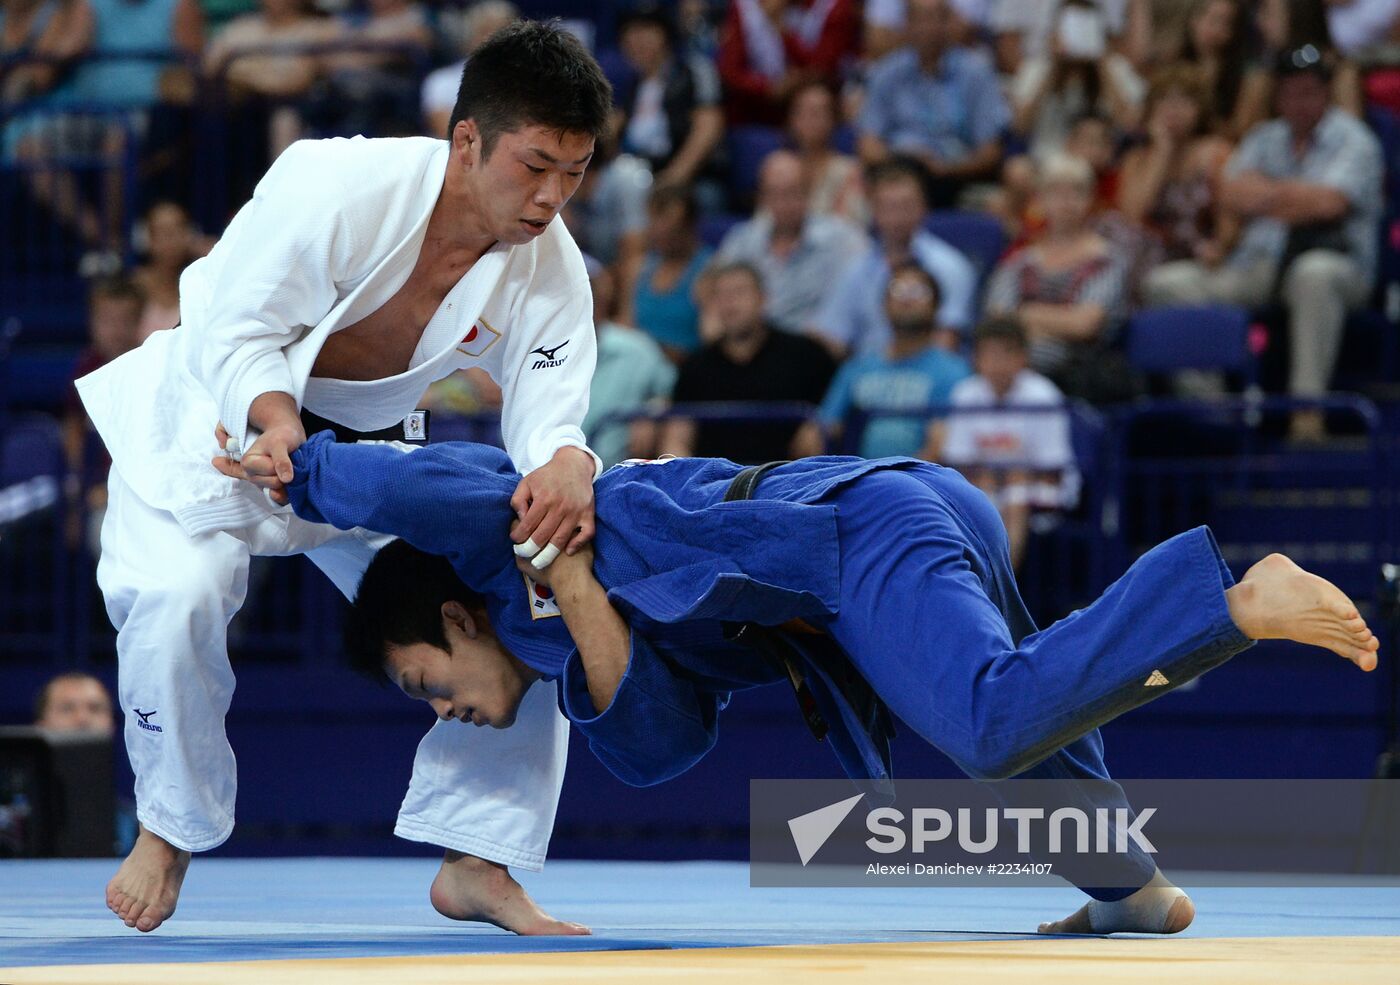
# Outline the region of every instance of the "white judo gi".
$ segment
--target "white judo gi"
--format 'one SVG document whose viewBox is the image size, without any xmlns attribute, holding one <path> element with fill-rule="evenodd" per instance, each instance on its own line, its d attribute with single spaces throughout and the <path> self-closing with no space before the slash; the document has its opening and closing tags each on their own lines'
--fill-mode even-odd
<svg viewBox="0 0 1400 985">
<path fill-rule="evenodd" d="M 245 599 L 249 556 L 306 553 L 348 596 L 384 537 L 303 522 L 250 484 L 222 476 L 210 465 L 219 421 L 246 450 L 257 436 L 248 432 L 248 407 L 262 392 L 290 392 L 301 407 L 360 432 L 391 427 L 411 413 L 429 383 L 462 369 L 479 365 L 504 389 L 502 432 L 507 449 L 524 472 L 543 465 L 566 444 L 587 449 L 581 428 L 596 354 L 588 280 L 579 250 L 560 219 L 528 245 L 492 247 L 452 288 L 426 328 L 406 372 L 375 382 L 353 382 L 309 377 L 325 338 L 378 310 L 406 282 L 416 262 L 448 162 L 449 144 L 429 138 L 357 139 L 297 142 L 276 161 L 208 257 L 192 263 L 180 280 L 181 324 L 78 382 L 79 394 L 113 460 L 97 578 L 118 634 L 119 690 L 141 824 L 179 848 L 203 852 L 223 842 L 232 831 L 236 788 L 235 761 L 223 727 L 235 683 L 226 650 L 226 627 Z M 564 770 L 568 728 L 549 689 L 534 688 L 512 730 L 477 729 L 439 721 L 422 741 L 395 833 L 511 865 L 538 869 L 544 859 Z"/>
</svg>

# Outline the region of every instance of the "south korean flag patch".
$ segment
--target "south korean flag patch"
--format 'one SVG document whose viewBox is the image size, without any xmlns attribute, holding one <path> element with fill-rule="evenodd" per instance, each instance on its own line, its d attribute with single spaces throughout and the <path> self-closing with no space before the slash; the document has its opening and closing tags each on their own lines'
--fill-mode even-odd
<svg viewBox="0 0 1400 985">
<path fill-rule="evenodd" d="M 522 577 L 524 581 L 532 619 L 535 620 L 562 616 L 559 607 L 552 591 L 548 586 L 538 583 L 522 572 Z"/>
</svg>

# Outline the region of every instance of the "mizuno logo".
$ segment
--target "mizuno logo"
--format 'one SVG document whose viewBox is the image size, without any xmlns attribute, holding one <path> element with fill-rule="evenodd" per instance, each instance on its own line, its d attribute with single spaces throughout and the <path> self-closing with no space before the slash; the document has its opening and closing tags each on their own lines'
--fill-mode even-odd
<svg viewBox="0 0 1400 985">
<path fill-rule="evenodd" d="M 141 720 L 137 723 L 140 728 L 145 730 L 157 733 L 164 732 L 161 726 L 150 723 L 149 719 L 157 713 L 157 710 L 152 710 L 145 713 L 138 708 L 133 708 L 133 713 Z"/>
<path fill-rule="evenodd" d="M 543 346 L 531 351 L 531 354 L 537 354 L 543 357 L 532 364 L 531 369 L 549 368 L 558 366 L 563 364 L 567 357 L 558 357 L 557 353 L 571 341 L 566 339 L 564 342 L 551 348 L 547 348 Z"/>
</svg>

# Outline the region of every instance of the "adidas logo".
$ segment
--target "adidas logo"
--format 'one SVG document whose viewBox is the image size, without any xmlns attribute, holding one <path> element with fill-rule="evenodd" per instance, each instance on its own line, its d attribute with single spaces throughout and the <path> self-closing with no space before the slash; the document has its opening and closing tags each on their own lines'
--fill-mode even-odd
<svg viewBox="0 0 1400 985">
<path fill-rule="evenodd" d="M 1154 670 L 1145 682 L 1144 686 L 1148 687 L 1152 687 L 1168 685 L 1171 682 L 1158 670 Z"/>
</svg>

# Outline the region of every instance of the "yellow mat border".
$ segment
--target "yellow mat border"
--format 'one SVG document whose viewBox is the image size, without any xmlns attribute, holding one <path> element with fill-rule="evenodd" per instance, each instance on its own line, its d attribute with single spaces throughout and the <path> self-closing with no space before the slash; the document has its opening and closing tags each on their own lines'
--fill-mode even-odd
<svg viewBox="0 0 1400 985">
<path fill-rule="evenodd" d="M 1031 981 L 1043 985 L 1128 982 L 1138 985 L 1274 985 L 1311 981 L 1328 985 L 1395 985 L 1400 979 L 1400 937 L 1288 937 L 1284 938 L 1057 939 L 997 941 L 810 945 L 763 947 L 451 955 L 231 962 L 84 965 L 0 969 L 0 985 L 443 985 L 467 983 L 648 983 L 664 981 L 669 985 L 741 985 L 754 981 L 824 985 L 918 981 L 998 985 Z"/>
</svg>

